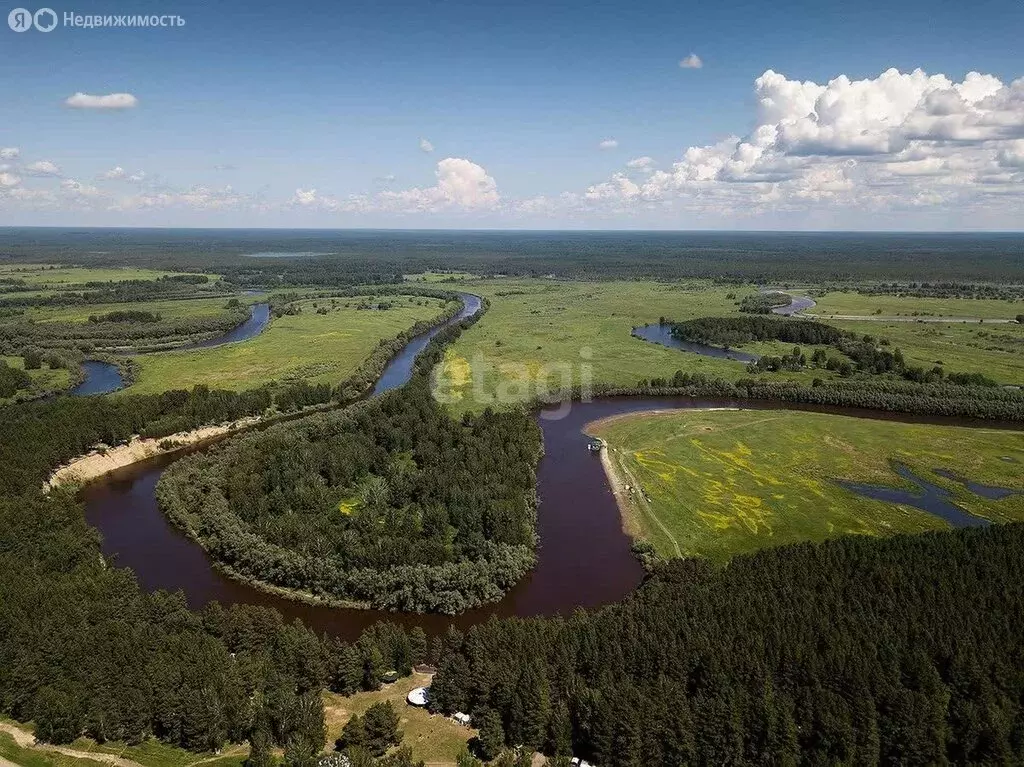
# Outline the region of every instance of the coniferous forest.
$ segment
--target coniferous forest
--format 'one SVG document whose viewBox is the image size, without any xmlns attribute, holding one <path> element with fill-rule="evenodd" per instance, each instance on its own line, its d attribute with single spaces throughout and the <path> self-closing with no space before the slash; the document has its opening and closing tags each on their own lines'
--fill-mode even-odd
<svg viewBox="0 0 1024 767">
<path fill-rule="evenodd" d="M 773 764 L 1016 764 L 1024 760 L 1024 628 L 1024 525 L 877 539 L 851 537 L 820 544 L 801 544 L 739 557 L 721 570 L 696 560 L 670 562 L 624 603 L 558 620 L 528 619 L 496 620 L 447 636 L 439 671 L 431 688 L 431 705 L 440 711 L 471 711 L 475 718 L 496 719 L 496 735 L 509 744 L 527 743 L 553 754 L 583 754 L 598 765 Z"/>
<path fill-rule="evenodd" d="M 423 381 L 340 412 L 314 415 L 229 442 L 224 448 L 178 460 L 164 475 L 157 492 L 163 511 L 235 575 L 329 599 L 369 604 L 384 609 L 457 613 L 498 599 L 533 566 L 535 534 L 534 468 L 541 451 L 539 428 L 525 411 L 486 412 L 454 422 L 434 400 Z"/>
</svg>

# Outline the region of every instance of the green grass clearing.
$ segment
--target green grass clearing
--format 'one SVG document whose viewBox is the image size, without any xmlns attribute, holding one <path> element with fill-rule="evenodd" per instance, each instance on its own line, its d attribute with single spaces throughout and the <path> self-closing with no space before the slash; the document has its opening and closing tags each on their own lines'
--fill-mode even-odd
<svg viewBox="0 0 1024 767">
<path fill-rule="evenodd" d="M 134 357 L 139 369 L 135 381 L 126 393 L 153 393 L 205 384 L 213 388 L 240 390 L 257 387 L 265 383 L 304 380 L 310 383 L 340 383 L 350 376 L 382 339 L 393 338 L 419 321 L 433 319 L 443 310 L 442 300 L 417 297 L 412 304 L 402 299 L 387 311 L 356 310 L 359 298 L 337 299 L 337 305 L 326 315 L 317 314 L 313 305 L 330 306 L 328 299 L 312 299 L 299 302 L 301 314 L 274 318 L 264 332 L 251 340 L 206 349 L 148 354 Z"/>
<path fill-rule="evenodd" d="M 411 706 L 406 701 L 406 697 L 413 688 L 430 685 L 431 676 L 415 673 L 375 692 L 361 692 L 347 698 L 329 692 L 324 694 L 326 719 L 328 732 L 327 750 L 333 748 L 334 741 L 340 736 L 343 726 L 353 714 L 363 715 L 370 706 L 380 701 L 391 701 L 400 719 L 399 729 L 403 732 L 402 744 L 412 747 L 414 760 L 422 760 L 431 766 L 454 765 L 458 755 L 470 738 L 477 732 L 441 715 L 433 715 L 425 710 Z"/>
<path fill-rule="evenodd" d="M 491 300 L 490 311 L 446 350 L 434 393 L 456 413 L 528 401 L 535 395 L 582 383 L 588 377 L 595 383 L 634 387 L 638 380 L 671 376 L 678 370 L 736 380 L 747 375 L 744 364 L 677 351 L 631 337 L 633 326 L 657 321 L 662 316 L 675 320 L 707 316 L 739 316 L 738 301 L 756 291 L 751 287 L 728 287 L 698 280 L 675 283 L 558 281 L 545 279 L 487 279 L 474 282 L 473 290 Z M 860 333 L 888 338 L 911 362 L 930 368 L 941 360 L 947 372 L 982 372 L 1003 383 L 1024 383 L 1024 325 L 1006 324 L 837 321 L 828 323 Z M 816 376 L 825 379 L 835 376 L 823 370 L 765 374 L 766 380 L 798 380 L 809 384 Z M 781 355 L 792 350 L 792 344 L 760 343 L 739 348 L 761 354 Z"/>
<path fill-rule="evenodd" d="M 31 388 L 18 390 L 13 397 L 6 399 L 0 398 L 0 404 L 19 400 L 28 397 L 32 397 L 40 394 L 61 391 L 70 387 L 74 371 L 62 368 L 50 369 L 44 362 L 41 368 L 27 371 L 32 380 Z M 19 356 L 2 356 L 0 359 L 4 360 L 10 368 L 24 369 L 24 359 Z"/>
<path fill-rule="evenodd" d="M 23 280 L 27 285 L 50 289 L 67 289 L 78 288 L 89 282 L 112 282 L 126 280 L 154 280 L 164 276 L 183 274 L 178 272 L 130 267 L 105 267 L 99 268 L 46 264 L 0 263 L 0 278 L 11 278 Z M 219 280 L 219 275 L 207 274 L 211 281 Z"/>
<path fill-rule="evenodd" d="M 1003 384 L 1024 384 L 1024 326 L 1016 324 L 983 325 L 978 323 L 926 323 L 851 321 L 826 321 L 842 329 L 889 339 L 892 345 L 901 349 L 908 363 L 930 368 L 941 361 L 946 372 L 980 372 Z"/>
<path fill-rule="evenodd" d="M 985 319 L 1013 319 L 1017 314 L 1024 313 L 1024 301 L 1013 301 L 990 299 L 938 298 L 884 295 L 865 295 L 854 292 L 832 291 L 823 296 L 814 297 L 817 304 L 810 312 L 819 315 L 854 315 L 871 316 L 876 314 L 891 317 L 899 316 L 946 317 Z"/>
<path fill-rule="evenodd" d="M 551 391 L 581 383 L 588 375 L 594 382 L 633 387 L 641 378 L 670 377 L 677 371 L 700 372 L 733 380 L 746 376 L 745 364 L 678 351 L 631 337 L 632 327 L 657 321 L 663 316 L 677 320 L 706 316 L 723 316 L 739 313 L 736 305 L 742 297 L 755 292 L 753 288 L 729 288 L 702 281 L 679 283 L 630 282 L 567 282 L 541 279 L 523 280 L 500 279 L 474 282 L 473 291 L 490 299 L 492 305 L 486 315 L 447 349 L 435 392 L 456 411 L 530 400 L 538 389 Z M 814 376 L 827 377 L 820 371 L 779 374 L 778 378 L 812 381 Z M 790 351 L 792 344 L 765 345 L 764 349 L 779 354 Z"/>
<path fill-rule="evenodd" d="M 910 424 L 792 411 L 671 411 L 624 416 L 595 423 L 587 431 L 608 441 L 608 456 L 619 473 L 619 484 L 639 485 L 652 498 L 649 504 L 635 496 L 625 504 L 625 524 L 629 534 L 650 540 L 662 556 L 676 556 L 676 546 L 684 556 L 702 556 L 720 562 L 733 555 L 767 547 L 808 540 L 816 541 L 845 534 L 877 535 L 947 528 L 947 522 L 920 510 L 862 498 L 834 483 L 840 480 L 909 487 L 892 470 L 890 460 L 906 464 L 921 477 L 953 491 L 954 501 L 971 513 L 997 521 L 1024 521 L 1024 495 L 993 502 L 968 492 L 963 486 L 932 474 L 933 468 L 947 469 L 976 482 L 1024 490 L 1024 433 L 991 429 Z"/>
<path fill-rule="evenodd" d="M 423 282 L 434 283 L 455 282 L 481 279 L 478 275 L 467 272 L 454 271 L 448 272 L 429 271 L 420 273 L 404 275 L 404 280 L 412 282 Z"/>
<path fill-rule="evenodd" d="M 25 316 L 41 323 L 54 322 L 87 323 L 90 316 L 125 310 L 144 311 L 159 314 L 163 320 L 174 320 L 190 318 L 215 316 L 226 312 L 226 306 L 230 298 L 218 297 L 124 303 L 114 303 L 53 307 L 42 307 L 27 309 Z M 259 303 L 263 298 L 250 296 L 237 296 L 238 300 L 244 304 Z"/>
</svg>

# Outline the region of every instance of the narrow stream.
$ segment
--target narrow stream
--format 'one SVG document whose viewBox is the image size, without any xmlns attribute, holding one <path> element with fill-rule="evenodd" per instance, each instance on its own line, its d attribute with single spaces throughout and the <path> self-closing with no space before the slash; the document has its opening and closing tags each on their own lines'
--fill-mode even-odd
<svg viewBox="0 0 1024 767">
<path fill-rule="evenodd" d="M 260 303 L 251 306 L 249 318 L 242 323 L 226 333 L 203 341 L 191 343 L 163 351 L 183 351 L 215 347 L 226 344 L 250 339 L 260 334 L 270 322 L 270 308 L 268 303 Z M 81 365 L 86 378 L 68 393 L 72 396 L 84 396 L 110 393 L 124 387 L 124 381 L 119 369 L 115 364 L 98 360 L 87 360 Z M 137 356 L 139 352 L 117 352 L 122 356 Z"/>
<path fill-rule="evenodd" d="M 734 360 L 746 363 L 755 362 L 759 359 L 758 355 L 711 345 L 681 340 L 672 335 L 672 325 L 654 323 L 633 328 L 631 333 L 634 337 L 670 348 L 709 357 Z"/>
</svg>

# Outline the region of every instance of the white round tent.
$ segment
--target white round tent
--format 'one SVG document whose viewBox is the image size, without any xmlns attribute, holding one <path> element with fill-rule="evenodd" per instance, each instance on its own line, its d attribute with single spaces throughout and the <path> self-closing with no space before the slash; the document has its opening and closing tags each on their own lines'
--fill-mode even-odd
<svg viewBox="0 0 1024 767">
<path fill-rule="evenodd" d="M 410 691 L 407 697 L 407 702 L 411 705 L 419 707 L 423 707 L 427 705 L 429 689 L 428 687 L 419 687 Z"/>
</svg>

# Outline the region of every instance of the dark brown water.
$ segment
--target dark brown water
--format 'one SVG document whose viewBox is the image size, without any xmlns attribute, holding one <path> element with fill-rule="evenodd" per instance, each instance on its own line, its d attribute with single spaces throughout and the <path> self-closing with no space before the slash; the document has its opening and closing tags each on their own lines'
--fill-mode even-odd
<svg viewBox="0 0 1024 767">
<path fill-rule="evenodd" d="M 498 603 L 454 617 L 329 608 L 306 604 L 261 591 L 220 574 L 202 548 L 170 524 L 158 509 L 154 490 L 164 469 L 183 453 L 160 456 L 125 468 L 86 486 L 82 492 L 88 522 L 101 531 L 103 554 L 116 565 L 130 567 L 145 590 L 181 590 L 190 606 L 197 608 L 211 602 L 257 604 L 276 608 L 289 619 L 299 618 L 314 629 L 350 639 L 379 619 L 421 626 L 429 633 L 439 633 L 452 623 L 463 628 L 495 616 L 523 616 L 568 614 L 577 607 L 593 607 L 621 600 L 641 582 L 644 573 L 630 551 L 630 540 L 622 531 L 619 511 L 598 457 L 589 452 L 583 428 L 591 421 L 619 414 L 672 408 L 741 407 L 755 409 L 793 409 L 889 420 L 1011 428 L 1020 426 L 937 417 L 917 417 L 849 408 L 822 408 L 786 404 L 699 400 L 665 397 L 603 399 L 540 412 L 535 416 L 543 434 L 545 453 L 538 466 L 538 565 Z M 374 392 L 397 386 L 408 380 L 414 358 L 438 330 L 434 329 L 413 340 L 389 365 Z M 479 298 L 464 295 L 465 308 L 452 322 L 479 311 Z"/>
<path fill-rule="evenodd" d="M 456 616 L 412 615 L 369 610 L 330 609 L 292 601 L 259 591 L 220 574 L 202 549 L 165 520 L 157 505 L 153 491 L 164 468 L 179 456 L 161 456 L 124 469 L 87 486 L 82 492 L 88 521 L 103 533 L 102 551 L 118 565 L 132 567 L 144 589 L 182 590 L 190 606 L 199 607 L 214 600 L 227 604 L 236 602 L 273 606 L 289 618 L 297 617 L 318 630 L 353 639 L 371 623 L 384 619 L 422 627 L 430 633 L 443 631 L 450 623 L 463 627 L 486 620 L 490 616 L 567 614 L 577 607 L 592 607 L 620 600 L 640 583 L 643 572 L 629 550 L 630 540 L 622 531 L 619 512 L 598 458 L 590 453 L 582 429 L 588 422 L 613 415 L 662 409 L 740 406 L 759 409 L 778 409 L 778 404 L 653 397 L 649 398 L 611 398 L 575 404 L 564 418 L 550 419 L 543 411 L 536 416 L 544 437 L 545 453 L 538 467 L 538 531 L 540 538 L 537 566 L 500 603 Z M 960 425 L 983 425 L 961 419 L 912 417 L 848 408 L 790 407 L 794 409 L 880 419 Z"/>
</svg>

